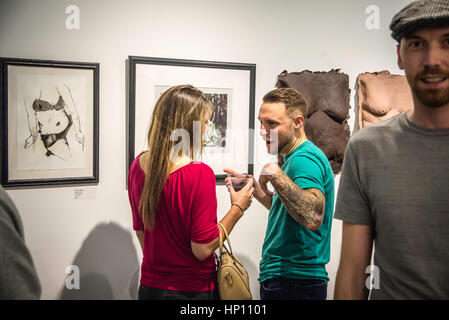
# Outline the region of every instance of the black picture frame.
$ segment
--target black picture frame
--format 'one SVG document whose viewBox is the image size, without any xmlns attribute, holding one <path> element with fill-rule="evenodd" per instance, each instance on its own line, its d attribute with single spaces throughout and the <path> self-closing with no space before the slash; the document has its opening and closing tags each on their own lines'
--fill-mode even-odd
<svg viewBox="0 0 449 320">
<path fill-rule="evenodd" d="M 0 57 L 0 98 L 1 104 L 0 113 L 1 173 L 1 183 L 5 188 L 68 185 L 85 185 L 98 184 L 99 180 L 99 77 L 100 63 L 12 58 Z M 24 132 L 24 126 L 28 124 L 29 136 L 27 140 L 20 139 Z M 55 151 L 56 146 L 58 151 L 64 152 L 63 157 Z M 48 101 L 43 98 L 47 93 L 49 97 Z M 53 120 L 52 116 L 63 121 Z M 27 114 L 27 120 L 23 115 Z"/>
<path fill-rule="evenodd" d="M 136 155 L 135 145 L 136 134 L 135 130 L 136 126 L 136 68 L 140 65 L 148 65 L 172 67 L 232 70 L 249 71 L 248 80 L 248 105 L 247 109 L 248 117 L 248 126 L 249 132 L 254 132 L 255 110 L 255 90 L 256 68 L 256 64 L 211 61 L 163 58 L 136 56 L 128 56 L 127 70 L 128 76 L 127 80 L 128 100 L 127 125 L 128 151 L 127 155 L 128 171 Z M 248 134 L 248 162 L 245 174 L 254 174 L 254 134 Z M 215 172 L 216 184 L 224 184 L 224 179 L 228 176 L 224 173 Z M 196 72 L 191 72 L 192 81 L 183 84 L 192 84 L 196 86 L 195 81 Z M 238 112 L 246 112 L 239 108 Z M 172 85 L 182 84 L 183 83 L 173 83 Z"/>
</svg>

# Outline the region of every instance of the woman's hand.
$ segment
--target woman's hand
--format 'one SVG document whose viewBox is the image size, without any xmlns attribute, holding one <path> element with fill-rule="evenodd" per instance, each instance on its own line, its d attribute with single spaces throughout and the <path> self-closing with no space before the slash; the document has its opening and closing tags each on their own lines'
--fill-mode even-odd
<svg viewBox="0 0 449 320">
<path fill-rule="evenodd" d="M 230 169 L 224 169 L 224 172 L 231 174 L 235 177 L 238 178 L 243 178 L 248 177 L 252 178 L 253 182 L 254 192 L 253 194 L 256 199 L 262 203 L 263 199 L 270 198 L 270 203 L 271 201 L 272 194 L 269 190 L 267 194 L 261 187 L 260 183 L 251 175 L 246 175 L 242 174 L 237 171 Z M 226 184 L 230 183 L 231 177 L 230 179 L 229 177 L 225 179 Z"/>
<path fill-rule="evenodd" d="M 230 198 L 231 202 L 236 204 L 239 206 L 245 211 L 250 207 L 252 200 L 254 189 L 254 179 L 251 177 L 243 188 L 239 191 L 235 191 L 233 187 L 231 186 L 229 178 L 226 178 L 226 185 L 230 194 Z M 244 177 L 246 176 L 240 175 L 240 177 Z"/>
</svg>

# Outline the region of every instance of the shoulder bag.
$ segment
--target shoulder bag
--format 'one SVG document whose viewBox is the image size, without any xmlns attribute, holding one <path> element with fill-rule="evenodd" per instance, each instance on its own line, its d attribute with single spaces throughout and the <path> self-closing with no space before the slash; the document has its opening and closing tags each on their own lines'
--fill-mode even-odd
<svg viewBox="0 0 449 320">
<path fill-rule="evenodd" d="M 248 273 L 247 272 L 237 257 L 233 255 L 230 240 L 225 228 L 220 222 L 218 226 L 221 231 L 219 237 L 219 255 L 217 258 L 217 277 L 220 296 L 222 300 L 252 300 L 252 296 L 250 290 Z M 225 246 L 224 241 L 228 241 L 229 249 Z M 225 239 L 222 238 L 224 234 Z"/>
</svg>

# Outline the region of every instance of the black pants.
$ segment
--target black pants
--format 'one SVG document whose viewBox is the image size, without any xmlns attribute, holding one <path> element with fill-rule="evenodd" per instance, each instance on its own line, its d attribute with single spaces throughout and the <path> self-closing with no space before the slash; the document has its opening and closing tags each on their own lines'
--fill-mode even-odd
<svg viewBox="0 0 449 320">
<path fill-rule="evenodd" d="M 327 294 L 327 281 L 322 280 L 304 279 L 272 278 L 260 283 L 260 294 L 261 300 L 326 300 Z"/>
<path fill-rule="evenodd" d="M 216 300 L 217 298 L 217 290 L 208 291 L 204 292 L 189 292 L 177 291 L 165 289 L 160 289 L 148 287 L 141 284 L 139 287 L 138 296 L 138 300 Z"/>
</svg>

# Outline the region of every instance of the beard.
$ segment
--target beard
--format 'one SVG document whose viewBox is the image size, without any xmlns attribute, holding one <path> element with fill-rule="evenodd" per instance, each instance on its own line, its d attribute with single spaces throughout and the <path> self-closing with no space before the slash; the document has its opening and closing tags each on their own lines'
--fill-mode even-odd
<svg viewBox="0 0 449 320">
<path fill-rule="evenodd" d="M 415 93 L 416 97 L 421 103 L 427 107 L 432 108 L 439 108 L 449 104 L 449 89 L 430 89 L 412 88 L 414 93 Z"/>
<path fill-rule="evenodd" d="M 449 104 L 449 87 L 441 88 L 424 88 L 420 85 L 421 79 L 422 79 L 429 75 L 440 75 L 448 80 L 449 74 L 446 72 L 444 72 L 438 68 L 427 68 L 421 73 L 416 76 L 411 86 L 412 91 L 418 100 L 425 106 L 431 108 L 439 108 Z"/>
<path fill-rule="evenodd" d="M 293 133 L 290 135 L 292 136 L 282 137 L 277 136 L 270 139 L 270 143 L 267 148 L 268 153 L 272 155 L 278 155 L 282 153 L 283 152 L 285 153 L 290 148 L 291 148 L 294 143 L 293 137 L 294 137 Z"/>
</svg>

